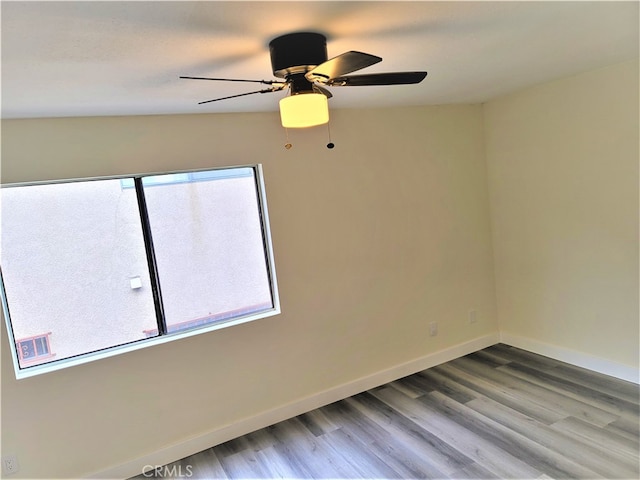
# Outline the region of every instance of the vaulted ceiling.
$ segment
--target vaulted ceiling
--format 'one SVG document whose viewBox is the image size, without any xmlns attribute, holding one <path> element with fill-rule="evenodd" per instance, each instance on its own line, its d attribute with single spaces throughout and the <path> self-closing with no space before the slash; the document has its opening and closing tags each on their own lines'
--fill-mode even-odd
<svg viewBox="0 0 640 480">
<path fill-rule="evenodd" d="M 453 2 L 310 1 L 282 2 L 209 1 L 1 2 L 2 49 L 2 118 L 266 111 L 276 110 L 283 92 L 255 95 L 202 105 L 196 102 L 260 89 L 257 84 L 180 80 L 180 75 L 257 79 L 272 79 L 268 46 L 270 39 L 289 32 L 312 31 L 327 35 L 329 58 L 353 49 L 381 56 L 383 61 L 358 73 L 412 70 L 427 70 L 430 74 L 420 85 L 332 88 L 331 108 L 449 104 L 482 102 L 529 86 L 638 57 L 639 2 Z"/>
</svg>

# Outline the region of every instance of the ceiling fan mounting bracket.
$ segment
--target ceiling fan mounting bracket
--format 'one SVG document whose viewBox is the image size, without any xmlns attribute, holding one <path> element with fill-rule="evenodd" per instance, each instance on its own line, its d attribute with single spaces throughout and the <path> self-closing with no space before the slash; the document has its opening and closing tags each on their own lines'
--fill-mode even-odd
<svg viewBox="0 0 640 480">
<path fill-rule="evenodd" d="M 302 74 L 306 73 L 321 64 L 327 61 L 327 56 L 326 37 L 322 34 L 310 32 L 298 32 L 284 35 L 273 39 L 269 44 L 271 63 L 274 76 L 281 78 L 287 78 L 289 75 Z"/>
</svg>

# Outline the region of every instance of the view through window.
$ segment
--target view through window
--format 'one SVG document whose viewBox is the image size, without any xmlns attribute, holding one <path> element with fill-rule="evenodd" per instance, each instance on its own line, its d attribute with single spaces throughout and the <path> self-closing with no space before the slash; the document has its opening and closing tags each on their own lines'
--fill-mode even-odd
<svg viewBox="0 0 640 480">
<path fill-rule="evenodd" d="M 277 301 L 260 171 L 258 166 L 161 175 L 29 185 L 15 185 L 2 187 L 2 230 L 0 259 L 3 301 L 18 370 L 61 361 L 188 330 L 200 329 L 242 318 L 253 319 L 266 312 L 276 313 Z"/>
</svg>

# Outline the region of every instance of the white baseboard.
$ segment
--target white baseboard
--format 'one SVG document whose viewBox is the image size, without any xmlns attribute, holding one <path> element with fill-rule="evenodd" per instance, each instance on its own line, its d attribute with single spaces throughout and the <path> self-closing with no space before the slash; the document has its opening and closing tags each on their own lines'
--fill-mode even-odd
<svg viewBox="0 0 640 480">
<path fill-rule="evenodd" d="M 640 371 L 636 368 L 591 355 L 543 342 L 533 339 L 510 334 L 506 332 L 500 332 L 500 342 L 509 345 L 558 360 L 617 378 L 638 384 L 640 376 Z"/>
<path fill-rule="evenodd" d="M 497 333 L 477 338 L 393 367 L 332 388 L 276 408 L 269 410 L 172 445 L 122 464 L 87 476 L 87 478 L 126 478 L 139 475 L 145 466 L 147 470 L 173 462 L 227 441 L 268 426 L 384 384 L 496 344 L 500 340 Z"/>
</svg>

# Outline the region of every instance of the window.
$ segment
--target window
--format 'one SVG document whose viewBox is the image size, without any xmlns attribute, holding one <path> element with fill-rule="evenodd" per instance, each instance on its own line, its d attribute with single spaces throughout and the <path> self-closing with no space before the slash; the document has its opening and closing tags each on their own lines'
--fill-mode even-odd
<svg viewBox="0 0 640 480">
<path fill-rule="evenodd" d="M 275 314 L 279 311 L 266 207 L 260 166 L 42 184 L 2 186 L 2 248 L 0 256 L 3 304 L 12 345 L 17 377 L 21 377 L 68 366 L 165 341 Z M 51 354 L 49 335 L 55 337 L 55 355 Z"/>
<path fill-rule="evenodd" d="M 40 363 L 46 359 L 55 356 L 51 353 L 49 337 L 51 332 L 45 334 L 23 339 L 16 340 L 18 355 L 21 363 L 37 362 Z"/>
</svg>

